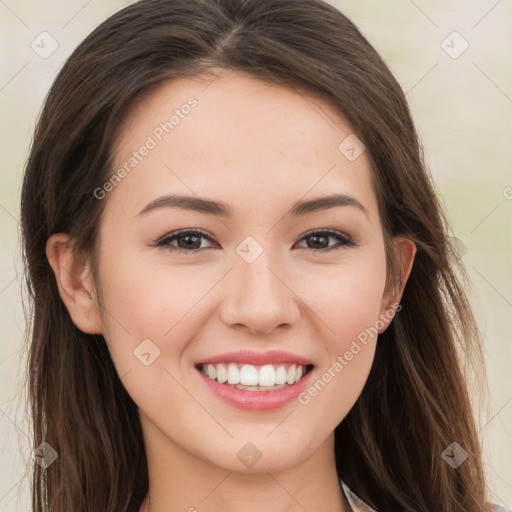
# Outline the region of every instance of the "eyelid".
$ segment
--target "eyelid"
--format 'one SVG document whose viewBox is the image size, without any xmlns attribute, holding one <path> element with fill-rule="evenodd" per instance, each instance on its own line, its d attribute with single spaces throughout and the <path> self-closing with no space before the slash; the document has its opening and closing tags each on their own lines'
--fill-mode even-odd
<svg viewBox="0 0 512 512">
<path fill-rule="evenodd" d="M 191 235 L 195 235 L 205 238 L 215 245 L 203 248 L 188 249 L 172 246 L 171 251 L 190 253 L 195 253 L 213 248 L 218 244 L 213 236 L 206 232 L 198 228 L 183 228 L 168 233 L 154 242 L 153 246 L 160 247 L 169 246 L 170 241 L 174 240 L 180 236 Z M 303 248 L 313 251 L 317 251 L 323 253 L 342 248 L 343 247 L 356 247 L 359 245 L 358 240 L 338 230 L 330 228 L 316 228 L 305 233 L 298 239 L 298 243 L 304 240 L 308 237 L 316 234 L 327 235 L 327 238 L 333 237 L 338 239 L 338 244 L 331 247 L 316 249 L 305 247 Z"/>
<path fill-rule="evenodd" d="M 332 228 L 318 228 L 308 231 L 302 235 L 301 239 L 318 233 L 323 234 L 327 233 L 345 238 L 345 239 L 350 242 L 353 240 L 350 236 L 343 232 Z"/>
<path fill-rule="evenodd" d="M 299 240 L 299 242 L 305 239 L 310 236 L 317 234 L 327 235 L 328 238 L 332 237 L 340 239 L 339 244 L 334 246 L 323 249 L 317 249 L 305 248 L 314 251 L 326 252 L 340 248 L 345 247 L 355 247 L 359 245 L 358 241 L 352 237 L 341 231 L 335 229 L 329 228 L 317 228 L 304 233 Z"/>
<path fill-rule="evenodd" d="M 215 244 L 216 243 L 214 237 L 205 231 L 197 228 L 183 228 L 168 233 L 156 240 L 154 243 L 155 246 L 160 247 L 166 246 L 171 239 L 175 239 L 180 236 L 183 236 L 189 234 L 201 236 L 207 239 L 211 242 Z M 203 249 L 191 249 L 189 250 L 177 247 L 174 248 L 174 250 L 180 251 L 191 252 L 198 251 L 211 248 L 212 247 L 208 247 Z"/>
</svg>

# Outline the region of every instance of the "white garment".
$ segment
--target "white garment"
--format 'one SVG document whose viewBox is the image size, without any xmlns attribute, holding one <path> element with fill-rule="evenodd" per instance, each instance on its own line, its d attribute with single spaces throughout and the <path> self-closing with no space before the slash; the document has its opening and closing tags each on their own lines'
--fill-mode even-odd
<svg viewBox="0 0 512 512">
<path fill-rule="evenodd" d="M 342 479 L 340 479 L 341 485 L 349 506 L 349 512 L 377 512 L 377 511 L 364 502 L 350 490 L 348 486 L 344 483 Z"/>
<path fill-rule="evenodd" d="M 349 512 L 378 512 L 374 509 L 360 499 L 357 495 L 353 493 L 345 483 L 340 479 L 341 486 L 346 497 L 349 507 Z M 493 512 L 512 512 L 512 508 L 507 508 L 494 504 L 493 507 Z"/>
</svg>

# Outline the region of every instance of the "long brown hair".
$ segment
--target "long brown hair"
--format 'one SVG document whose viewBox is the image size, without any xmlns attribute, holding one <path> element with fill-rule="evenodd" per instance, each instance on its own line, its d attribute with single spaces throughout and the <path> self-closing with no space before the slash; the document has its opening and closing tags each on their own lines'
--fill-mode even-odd
<svg viewBox="0 0 512 512">
<path fill-rule="evenodd" d="M 78 253 L 94 257 L 100 217 L 105 201 L 98 201 L 92 192 L 112 175 L 112 147 L 121 124 L 135 102 L 168 79 L 201 75 L 215 67 L 244 71 L 266 82 L 316 94 L 337 108 L 366 146 L 384 232 L 389 279 L 398 279 L 390 238 L 398 234 L 412 239 L 418 248 L 414 265 L 401 301 L 402 309 L 378 341 L 374 364 L 362 393 L 347 417 L 334 429 L 337 473 L 355 493 L 381 512 L 479 512 L 488 510 L 483 464 L 461 353 L 483 367 L 479 334 L 461 282 L 467 278 L 449 239 L 447 222 L 437 199 L 403 91 L 379 55 L 350 20 L 328 3 L 317 0 L 143 0 L 119 11 L 96 28 L 72 53 L 52 85 L 37 125 L 24 176 L 21 212 L 27 287 L 33 302 L 30 324 L 27 373 L 35 447 L 45 441 L 58 452 L 58 460 L 46 469 L 34 462 L 32 496 L 34 512 L 119 512 L 137 510 L 148 490 L 147 464 L 137 407 L 122 385 L 102 336 L 83 333 L 74 325 L 58 292 L 55 278 L 44 251 L 49 236 L 61 232 L 69 234 Z M 442 457 L 443 451 L 455 441 L 468 453 L 468 459 L 454 470 Z"/>
</svg>

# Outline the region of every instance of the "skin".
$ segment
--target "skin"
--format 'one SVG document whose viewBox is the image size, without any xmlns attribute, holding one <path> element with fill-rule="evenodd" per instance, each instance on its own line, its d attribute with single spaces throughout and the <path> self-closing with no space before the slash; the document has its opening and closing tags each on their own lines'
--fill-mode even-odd
<svg viewBox="0 0 512 512">
<path fill-rule="evenodd" d="M 88 261 L 84 264 L 69 250 L 67 234 L 56 234 L 48 240 L 47 251 L 63 299 L 75 324 L 86 333 L 103 333 L 121 381 L 138 406 L 148 458 L 151 512 L 198 510 L 232 512 L 327 510 L 347 512 L 335 467 L 333 431 L 354 405 L 367 379 L 374 358 L 377 336 L 371 336 L 358 354 L 306 405 L 295 401 L 273 412 L 239 411 L 217 398 L 202 382 L 194 364 L 210 356 L 245 348 L 260 352 L 279 348 L 310 359 L 315 364 L 313 383 L 349 348 L 359 334 L 382 318 L 381 333 L 391 322 L 390 307 L 399 302 L 417 251 L 411 240 L 395 238 L 395 253 L 401 263 L 402 287 L 385 290 L 386 270 L 383 235 L 366 152 L 351 162 L 337 147 L 352 131 L 350 125 L 325 101 L 275 85 L 269 85 L 239 72 L 223 70 L 214 81 L 198 78 L 171 80 L 138 103 L 125 123 L 116 147 L 115 170 L 145 142 L 148 135 L 192 95 L 199 104 L 109 193 L 101 224 L 97 275 L 93 276 Z M 169 193 L 194 195 L 227 203 L 234 212 L 229 219 L 167 206 L 137 215 L 152 200 Z M 351 194 L 365 207 L 367 214 L 352 206 L 335 207 L 293 218 L 289 212 L 294 202 L 336 193 Z M 172 252 L 169 246 L 156 247 L 154 241 L 183 228 L 206 230 L 213 241 L 199 237 L 200 252 Z M 357 242 L 358 246 L 340 246 L 337 239 L 325 238 L 319 243 L 336 248 L 328 251 L 303 236 L 312 229 L 336 229 Z M 264 251 L 253 263 L 247 263 L 235 250 L 248 235 L 254 238 Z M 133 353 L 142 340 L 150 338 L 161 354 L 147 367 Z M 255 445 L 263 457 L 250 469 L 236 455 L 248 441 Z M 149 510 L 147 496 L 140 511 Z"/>
</svg>

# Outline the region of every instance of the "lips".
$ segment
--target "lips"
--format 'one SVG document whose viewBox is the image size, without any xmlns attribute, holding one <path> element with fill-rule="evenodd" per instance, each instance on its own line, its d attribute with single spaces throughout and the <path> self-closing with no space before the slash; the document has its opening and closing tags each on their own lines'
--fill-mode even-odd
<svg viewBox="0 0 512 512">
<path fill-rule="evenodd" d="M 262 366 L 268 364 L 287 363 L 305 366 L 314 365 L 311 361 L 305 358 L 285 351 L 277 350 L 262 352 L 257 352 L 246 350 L 221 354 L 200 360 L 196 364 L 196 368 L 201 365 L 223 363 L 233 363 L 250 364 L 256 366 Z"/>
<path fill-rule="evenodd" d="M 200 371 L 197 374 L 201 380 L 211 392 L 224 402 L 236 408 L 248 411 L 259 412 L 271 411 L 283 407 L 297 399 L 297 398 L 311 382 L 313 371 L 309 370 L 297 381 L 291 384 L 276 385 L 271 387 L 266 387 L 266 390 L 258 386 L 232 385 L 227 382 L 221 383 Z M 219 363 L 216 367 L 224 367 L 223 363 Z M 212 367 L 212 364 L 208 364 L 207 367 Z M 236 363 L 229 363 L 230 366 Z M 291 367 L 295 367 L 294 363 Z"/>
<path fill-rule="evenodd" d="M 226 403 L 237 408 L 253 411 L 270 411 L 280 408 L 293 401 L 304 388 L 311 379 L 311 375 L 314 365 L 307 358 L 283 351 L 269 351 L 261 353 L 246 350 L 222 354 L 204 359 L 195 364 L 201 379 L 214 394 Z"/>
</svg>

